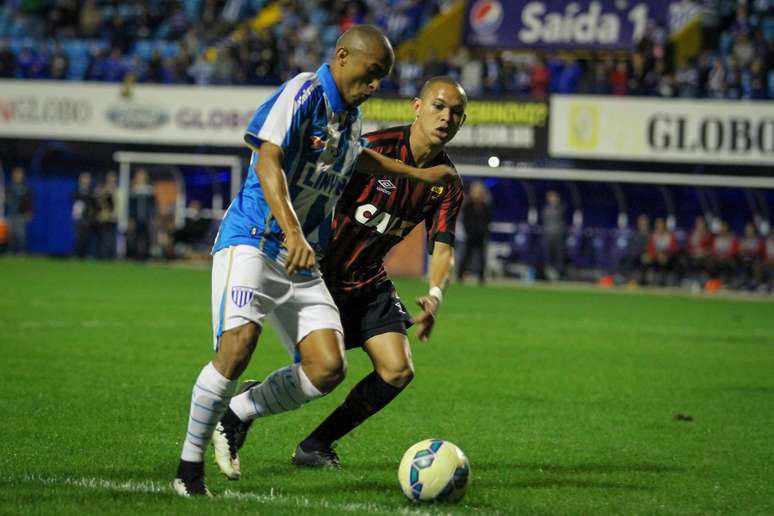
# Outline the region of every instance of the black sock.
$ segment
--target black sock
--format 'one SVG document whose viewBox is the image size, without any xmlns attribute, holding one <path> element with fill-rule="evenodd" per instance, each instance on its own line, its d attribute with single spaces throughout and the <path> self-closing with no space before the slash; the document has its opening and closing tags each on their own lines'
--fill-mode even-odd
<svg viewBox="0 0 774 516">
<path fill-rule="evenodd" d="M 179 462 L 176 477 L 188 481 L 198 479 L 204 477 L 204 462 L 190 462 L 181 459 Z"/>
<path fill-rule="evenodd" d="M 374 371 L 359 382 L 350 392 L 345 401 L 330 414 L 327 419 L 316 428 L 302 443 L 303 448 L 316 448 L 328 446 L 348 433 L 368 418 L 379 411 L 397 396 L 403 389 L 389 385 Z"/>
<path fill-rule="evenodd" d="M 229 407 L 221 418 L 221 422 L 224 427 L 233 426 L 237 426 L 243 422 Z"/>
</svg>

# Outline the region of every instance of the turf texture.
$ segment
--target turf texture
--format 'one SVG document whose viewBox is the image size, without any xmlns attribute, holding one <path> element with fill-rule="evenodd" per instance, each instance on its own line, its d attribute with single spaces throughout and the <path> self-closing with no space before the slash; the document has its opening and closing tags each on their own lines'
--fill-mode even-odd
<svg viewBox="0 0 774 516">
<path fill-rule="evenodd" d="M 185 500 L 173 495 L 169 486 L 183 439 L 192 382 L 211 355 L 209 271 L 171 266 L 0 257 L 0 514 L 158 514 L 171 515 L 468 513 L 491 514 L 774 514 L 774 302 L 507 286 L 487 287 L 451 285 L 430 342 L 412 341 L 416 373 L 413 384 L 390 405 L 339 443 L 342 471 L 301 471 L 288 462 L 296 443 L 333 409 L 371 366 L 360 350 L 350 351 L 347 380 L 330 395 L 296 411 L 256 422 L 242 452 L 243 480 L 229 483 L 208 460 L 208 486 L 217 494 L 213 500 Z M 457 443 L 469 457 L 473 477 L 466 497 L 457 505 L 415 505 L 404 498 L 397 484 L 397 467 L 403 452 L 416 441 L 436 436 Z M 260 378 L 290 361 L 273 332 L 267 330 L 245 376 Z M 419 280 L 395 282 L 407 306 L 426 288 Z"/>
</svg>

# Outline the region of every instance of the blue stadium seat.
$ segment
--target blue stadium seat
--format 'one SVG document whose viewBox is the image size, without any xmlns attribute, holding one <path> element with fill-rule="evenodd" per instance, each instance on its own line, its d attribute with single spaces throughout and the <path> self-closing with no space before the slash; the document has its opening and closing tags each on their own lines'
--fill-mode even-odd
<svg viewBox="0 0 774 516">
<path fill-rule="evenodd" d="M 133 54 L 139 56 L 143 61 L 149 61 L 154 49 L 155 42 L 146 39 L 144 40 L 139 40 L 135 42 L 133 50 Z"/>
</svg>

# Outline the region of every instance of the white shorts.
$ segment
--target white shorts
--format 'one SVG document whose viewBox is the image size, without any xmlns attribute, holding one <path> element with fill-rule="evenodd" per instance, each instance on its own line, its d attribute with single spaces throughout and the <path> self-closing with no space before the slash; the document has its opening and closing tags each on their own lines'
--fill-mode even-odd
<svg viewBox="0 0 774 516">
<path fill-rule="evenodd" d="M 315 330 L 333 329 L 343 334 L 339 312 L 322 278 L 317 274 L 313 277 L 296 274 L 289 278 L 284 266 L 270 258 L 254 246 L 238 245 L 219 250 L 213 257 L 212 280 L 212 303 L 214 347 L 217 352 L 220 337 L 223 332 L 252 322 L 262 326 L 266 317 L 280 336 L 286 349 L 291 356 L 296 356 L 296 346 L 302 339 Z"/>
</svg>

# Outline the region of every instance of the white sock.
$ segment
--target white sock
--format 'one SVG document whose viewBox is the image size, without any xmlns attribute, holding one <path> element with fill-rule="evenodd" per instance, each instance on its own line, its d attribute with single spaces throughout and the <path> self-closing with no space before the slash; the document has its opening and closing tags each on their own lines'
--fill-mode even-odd
<svg viewBox="0 0 774 516">
<path fill-rule="evenodd" d="M 293 364 L 271 373 L 263 382 L 232 398 L 229 406 L 234 413 L 243 421 L 296 409 L 307 402 L 322 396 L 321 392 L 313 385 L 303 370 L 300 364 Z"/>
<path fill-rule="evenodd" d="M 191 462 L 203 462 L 204 453 L 213 433 L 215 426 L 225 412 L 228 405 L 228 401 L 234 391 L 237 381 L 229 379 L 220 374 L 210 362 L 203 369 L 197 379 L 193 389 L 187 432 L 182 450 L 181 459 Z"/>
</svg>

